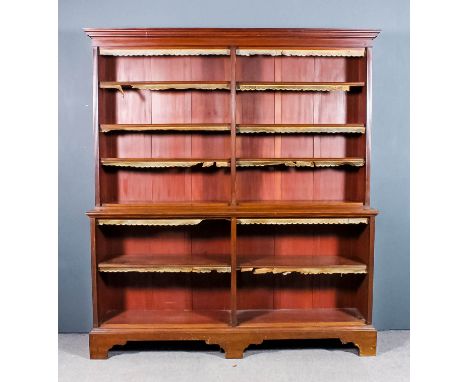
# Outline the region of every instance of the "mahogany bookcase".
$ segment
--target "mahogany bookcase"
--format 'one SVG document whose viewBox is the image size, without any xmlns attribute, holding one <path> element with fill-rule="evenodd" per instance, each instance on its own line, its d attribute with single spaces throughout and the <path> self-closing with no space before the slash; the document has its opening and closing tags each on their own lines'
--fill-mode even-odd
<svg viewBox="0 0 468 382">
<path fill-rule="evenodd" d="M 85 29 L 94 46 L 95 208 L 88 212 L 91 224 L 91 249 L 93 308 L 93 328 L 90 335 L 90 358 L 107 358 L 110 347 L 131 341 L 154 340 L 200 340 L 220 345 L 227 358 L 241 358 L 246 347 L 266 340 L 334 338 L 357 346 L 361 355 L 376 355 L 376 332 L 372 325 L 372 306 L 375 209 L 370 208 L 371 75 L 372 43 L 379 31 L 320 29 L 151 29 Z"/>
</svg>

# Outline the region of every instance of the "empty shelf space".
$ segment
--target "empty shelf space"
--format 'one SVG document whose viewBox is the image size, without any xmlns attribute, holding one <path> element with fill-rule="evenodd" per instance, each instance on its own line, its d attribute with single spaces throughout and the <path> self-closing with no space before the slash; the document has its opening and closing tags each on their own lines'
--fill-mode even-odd
<svg viewBox="0 0 468 382">
<path fill-rule="evenodd" d="M 278 91 L 349 91 L 353 88 L 360 88 L 366 85 L 364 82 L 239 82 L 237 85 L 237 90 L 242 91 L 265 91 L 269 90 Z"/>
<path fill-rule="evenodd" d="M 294 272 L 304 274 L 363 274 L 367 273 L 367 268 L 365 264 L 344 257 L 336 256 L 245 256 L 239 255 L 238 266 L 242 272 L 252 272 L 255 274 L 264 274 L 268 273 L 279 274 L 288 274 Z"/>
<path fill-rule="evenodd" d="M 179 310 L 125 310 L 121 311 L 111 311 L 106 315 L 107 319 L 99 326 L 102 328 L 129 328 L 133 327 L 156 328 L 184 328 L 188 327 L 197 328 L 224 327 L 228 327 L 230 320 L 230 311 L 224 310 L 201 310 L 197 311 Z"/>
<path fill-rule="evenodd" d="M 101 272 L 146 272 L 169 273 L 207 273 L 213 271 L 225 273 L 230 271 L 230 260 L 229 256 L 215 255 L 198 255 L 186 256 L 164 255 L 123 255 L 98 263 L 98 270 Z"/>
<path fill-rule="evenodd" d="M 135 132 L 162 132 L 166 131 L 209 132 L 230 132 L 230 124 L 211 124 L 206 124 L 100 124 L 100 131 L 105 133 L 114 132 L 124 132 L 128 131 Z"/>
<path fill-rule="evenodd" d="M 184 168 L 197 166 L 201 165 L 201 167 L 229 167 L 229 160 L 225 159 L 187 159 L 183 158 L 177 159 L 173 159 L 141 158 L 102 158 L 100 163 L 104 166 L 122 167 L 143 168 L 161 168 L 182 167 Z"/>
<path fill-rule="evenodd" d="M 267 310 L 241 310 L 237 311 L 238 327 L 297 327 L 320 326 L 354 326 L 365 325 L 365 320 L 356 308 L 316 308 L 314 309 L 289 309 Z"/>
<path fill-rule="evenodd" d="M 363 134 L 365 131 L 365 126 L 362 124 L 239 124 L 236 131 L 240 134 L 269 133 L 277 133 L 294 134 L 309 133 L 338 134 L 352 133 Z"/>
<path fill-rule="evenodd" d="M 151 90 L 159 91 L 168 90 L 230 90 L 230 82 L 226 81 L 153 81 L 130 82 L 112 81 L 100 81 L 100 89 L 115 89 L 123 92 L 124 89 Z"/>
<path fill-rule="evenodd" d="M 275 166 L 298 167 L 331 167 L 348 166 L 359 167 L 363 166 L 365 162 L 363 158 L 273 158 L 251 159 L 246 159 L 237 159 L 236 164 L 237 167 L 254 167 Z"/>
</svg>

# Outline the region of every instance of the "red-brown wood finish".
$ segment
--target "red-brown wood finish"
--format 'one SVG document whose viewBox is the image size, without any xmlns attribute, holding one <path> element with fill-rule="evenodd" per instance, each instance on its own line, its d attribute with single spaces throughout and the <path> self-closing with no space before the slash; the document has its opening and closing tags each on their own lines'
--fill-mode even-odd
<svg viewBox="0 0 468 382">
<path fill-rule="evenodd" d="M 139 340 L 200 340 L 220 345 L 228 358 L 241 358 L 248 345 L 276 339 L 338 338 L 344 343 L 353 342 L 361 355 L 376 355 L 376 332 L 372 325 L 375 217 L 378 212 L 370 207 L 370 166 L 372 75 L 372 43 L 379 31 L 323 29 L 212 29 L 85 29 L 93 43 L 93 79 L 96 189 L 95 208 L 88 212 L 91 224 L 91 260 L 93 307 L 93 329 L 90 334 L 90 358 L 107 358 L 111 346 Z M 364 158 L 363 167 L 238 167 L 239 159 L 276 159 Z M 364 125 L 365 133 L 239 133 L 237 127 L 255 124 L 338 126 Z M 152 168 L 111 167 L 100 164 L 102 158 L 137 158 L 154 161 L 228 160 L 228 167 L 186 167 Z M 347 91 L 238 91 L 240 83 L 358 83 Z M 276 49 L 365 49 L 362 57 L 237 55 L 237 48 Z M 125 86 L 123 92 L 99 87 L 102 82 L 228 84 L 230 90 L 138 90 Z M 110 49 L 224 49 L 226 55 L 164 55 L 116 56 L 102 55 L 101 50 Z M 341 219 L 338 224 L 278 224 L 275 219 Z M 118 125 L 138 124 L 156 129 L 140 131 L 117 129 Z M 271 219 L 267 224 L 243 224 L 243 219 Z M 203 127 L 230 126 L 227 131 L 203 131 Z M 157 131 L 164 124 L 177 129 Z M 106 131 L 100 127 L 111 124 L 114 129 Z"/>
</svg>

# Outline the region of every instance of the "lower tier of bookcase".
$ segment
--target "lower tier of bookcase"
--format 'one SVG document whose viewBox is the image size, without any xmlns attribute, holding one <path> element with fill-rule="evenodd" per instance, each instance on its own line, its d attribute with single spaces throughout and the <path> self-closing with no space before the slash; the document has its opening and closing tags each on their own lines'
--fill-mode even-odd
<svg viewBox="0 0 468 382">
<path fill-rule="evenodd" d="M 268 310 L 237 310 L 237 326 L 230 326 L 230 311 L 224 310 L 187 311 L 153 310 L 130 310 L 109 312 L 108 317 L 99 327 L 92 330 L 89 337 L 90 355 L 91 359 L 106 359 L 111 348 L 116 345 L 123 345 L 131 341 L 166 341 L 199 340 L 204 341 L 208 344 L 217 344 L 224 350 L 226 358 L 242 358 L 245 350 L 250 344 L 259 344 L 266 340 L 317 339 L 339 339 L 343 344 L 352 343 L 358 348 L 360 356 L 372 356 L 376 354 L 376 331 L 372 326 L 367 325 L 357 309 L 350 308 L 346 309 L 331 308 L 326 309 L 290 309 Z"/>
</svg>

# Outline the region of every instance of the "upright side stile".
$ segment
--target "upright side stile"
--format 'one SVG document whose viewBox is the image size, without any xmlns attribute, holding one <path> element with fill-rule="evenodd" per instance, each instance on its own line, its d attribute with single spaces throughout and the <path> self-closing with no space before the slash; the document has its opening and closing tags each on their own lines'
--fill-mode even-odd
<svg viewBox="0 0 468 382">
<path fill-rule="evenodd" d="M 370 207 L 370 183 L 371 161 L 371 147 L 372 103 L 372 48 L 367 46 L 366 51 L 366 55 L 367 59 L 366 64 L 366 107 L 366 178 L 365 183 L 366 187 L 365 194 L 365 201 L 364 205 L 367 207 Z"/>
<path fill-rule="evenodd" d="M 90 239 L 91 247 L 91 267 L 92 289 L 92 293 L 93 315 L 93 328 L 97 328 L 99 325 L 98 309 L 98 305 L 97 278 L 97 256 L 96 233 L 96 218 L 90 218 L 90 235 L 91 241 Z"/>
<path fill-rule="evenodd" d="M 375 216 L 369 217 L 369 254 L 367 268 L 368 268 L 367 279 L 367 299 L 366 304 L 367 312 L 364 312 L 367 324 L 372 325 L 373 301 L 373 289 L 374 267 L 374 249 L 375 227 Z"/>
<path fill-rule="evenodd" d="M 99 77 L 99 48 L 95 46 L 93 48 L 93 118 L 94 140 L 95 169 L 95 206 L 101 206 L 100 183 L 100 169 L 99 136 Z"/>
</svg>

